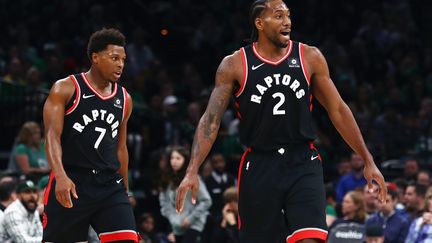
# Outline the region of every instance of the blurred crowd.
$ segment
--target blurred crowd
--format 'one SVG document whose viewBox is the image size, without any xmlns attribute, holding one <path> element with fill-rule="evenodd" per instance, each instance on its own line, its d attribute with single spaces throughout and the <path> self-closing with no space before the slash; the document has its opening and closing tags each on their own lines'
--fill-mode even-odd
<svg viewBox="0 0 432 243">
<path fill-rule="evenodd" d="M 217 238 L 220 243 L 235 239 L 235 206 L 225 206 L 235 201 L 227 189 L 236 185 L 235 177 L 243 148 L 238 139 L 238 121 L 234 107 L 229 107 L 222 121 L 220 133 L 212 152 L 201 168 L 203 184 L 201 211 L 207 217 L 171 218 L 169 208 L 181 168 L 177 171 L 171 169 L 172 151 L 179 146 L 187 152 L 190 148 L 196 126 L 205 108 L 213 84 L 215 71 L 221 59 L 247 43 L 251 28 L 248 19 L 248 11 L 251 1 L 241 0 L 202 1 L 195 0 L 103 1 L 18 0 L 14 1 L 0 1 L 0 19 L 4 25 L 4 37 L 0 39 L 0 109 L 5 112 L 0 121 L 3 136 L 0 145 L 1 168 L 5 178 L 12 177 L 13 182 L 31 180 L 42 190 L 49 170 L 43 150 L 42 106 L 52 82 L 70 74 L 87 71 L 89 63 L 86 53 L 86 44 L 91 33 L 103 27 L 118 27 L 127 37 L 127 62 L 120 82 L 129 90 L 134 102 L 134 110 L 128 128 L 128 144 L 130 155 L 130 181 L 133 194 L 131 198 L 140 230 L 149 235 L 147 242 L 171 242 L 178 236 L 201 238 L 203 243 Z M 430 219 L 428 192 L 432 155 L 432 34 L 429 24 L 432 20 L 432 2 L 416 0 L 345 1 L 341 0 L 285 1 L 291 11 L 293 26 L 292 39 L 320 48 L 327 60 L 334 83 L 354 114 L 370 150 L 396 195 L 387 199 L 395 205 L 395 212 L 407 221 L 407 232 L 424 230 Z M 364 186 L 361 158 L 351 152 L 335 130 L 322 107 L 315 102 L 313 108 L 316 129 L 320 137 L 315 142 L 324 161 L 325 181 L 328 186 L 329 224 L 334 230 L 339 223 L 360 223 L 363 240 L 367 232 L 385 237 L 387 242 L 405 242 L 387 240 L 387 227 L 382 227 L 393 212 L 388 206 L 380 205 Z M 348 213 L 347 204 L 358 210 L 365 208 L 363 213 Z M 420 198 L 413 207 L 410 197 L 411 193 Z M 369 220 L 382 225 L 366 227 Z M 350 236 L 347 230 L 333 236 Z M 362 215 L 354 219 L 347 214 Z M 186 229 L 192 229 L 197 232 L 186 233 Z M 415 220 L 423 216 L 422 224 Z"/>
</svg>

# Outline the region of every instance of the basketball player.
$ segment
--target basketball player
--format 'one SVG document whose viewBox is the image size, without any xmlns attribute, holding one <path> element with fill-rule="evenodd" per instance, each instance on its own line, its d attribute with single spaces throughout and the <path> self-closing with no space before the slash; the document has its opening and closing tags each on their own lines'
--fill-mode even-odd
<svg viewBox="0 0 432 243">
<path fill-rule="evenodd" d="M 235 94 L 235 106 L 239 109 L 241 142 L 248 147 L 242 158 L 239 170 L 239 217 L 240 239 L 241 243 L 310 242 L 325 242 L 327 237 L 325 214 L 325 194 L 321 158 L 313 144 L 316 135 L 312 125 L 312 111 L 311 100 L 313 96 L 325 107 L 333 124 L 351 148 L 365 160 L 364 175 L 371 189 L 373 179 L 380 186 L 379 198 L 382 202 L 386 195 L 386 189 L 383 178 L 366 146 L 351 112 L 340 96 L 329 76 L 329 70 L 325 59 L 318 49 L 290 39 L 291 26 L 290 11 L 282 0 L 257 0 L 252 4 L 250 13 L 254 31 L 252 37 L 253 43 L 224 58 L 217 71 L 215 85 L 206 110 L 198 125 L 193 144 L 191 161 L 184 179 L 179 187 L 176 202 L 176 210 L 181 212 L 186 194 L 191 189 L 194 201 L 198 187 L 198 168 L 207 155 L 216 138 L 222 116 L 229 102 L 230 95 Z"/>
<path fill-rule="evenodd" d="M 44 107 L 44 120 L 46 136 L 46 153 L 52 170 L 44 198 L 45 210 L 43 216 L 44 233 L 42 238 L 46 242 L 87 242 L 88 231 L 90 224 L 97 233 L 102 242 L 137 242 L 138 238 L 135 228 L 134 215 L 127 196 L 128 184 L 128 153 L 126 145 L 127 125 L 132 109 L 132 100 L 126 90 L 117 83 L 122 73 L 126 56 L 124 48 L 125 44 L 125 36 L 116 29 L 103 29 L 93 33 L 89 40 L 87 52 L 91 62 L 91 67 L 88 72 L 73 75 L 55 82 L 51 90 Z"/>
</svg>

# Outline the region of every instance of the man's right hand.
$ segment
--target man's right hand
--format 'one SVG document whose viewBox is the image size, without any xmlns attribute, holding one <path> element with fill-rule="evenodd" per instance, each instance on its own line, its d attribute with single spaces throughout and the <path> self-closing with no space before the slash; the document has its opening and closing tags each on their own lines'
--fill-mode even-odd
<svg viewBox="0 0 432 243">
<path fill-rule="evenodd" d="M 61 175 L 63 176 L 57 176 L 56 179 L 55 193 L 57 201 L 64 207 L 68 208 L 72 208 L 73 204 L 71 198 L 71 193 L 75 199 L 79 199 L 78 198 L 75 185 L 70 178 L 66 175 Z"/>
<path fill-rule="evenodd" d="M 198 174 L 196 173 L 187 173 L 179 186 L 177 190 L 176 203 L 176 209 L 177 213 L 181 213 L 183 209 L 185 197 L 186 197 L 188 191 L 191 190 L 192 192 L 192 203 L 194 204 L 196 203 L 196 199 L 199 187 L 199 183 Z"/>
</svg>

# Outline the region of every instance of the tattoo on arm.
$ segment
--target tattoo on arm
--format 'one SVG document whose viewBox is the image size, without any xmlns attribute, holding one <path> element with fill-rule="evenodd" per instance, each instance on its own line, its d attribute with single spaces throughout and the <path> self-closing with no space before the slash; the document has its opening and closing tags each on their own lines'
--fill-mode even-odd
<svg viewBox="0 0 432 243">
<path fill-rule="evenodd" d="M 223 115 L 228 105 L 233 89 L 233 84 L 232 79 L 226 71 L 230 68 L 228 63 L 222 62 L 216 73 L 216 84 L 214 89 L 212 92 L 206 111 L 200 121 L 196 131 L 192 148 L 192 158 L 202 162 L 210 150 L 216 138 Z"/>
</svg>

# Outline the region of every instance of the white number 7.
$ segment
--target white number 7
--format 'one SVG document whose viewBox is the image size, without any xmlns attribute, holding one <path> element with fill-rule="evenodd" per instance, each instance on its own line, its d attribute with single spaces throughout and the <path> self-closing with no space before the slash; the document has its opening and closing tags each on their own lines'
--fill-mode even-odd
<svg viewBox="0 0 432 243">
<path fill-rule="evenodd" d="M 106 132 L 106 129 L 98 127 L 95 127 L 95 131 L 100 132 L 100 134 L 94 145 L 95 150 L 96 149 L 98 148 L 100 143 Z"/>
</svg>

